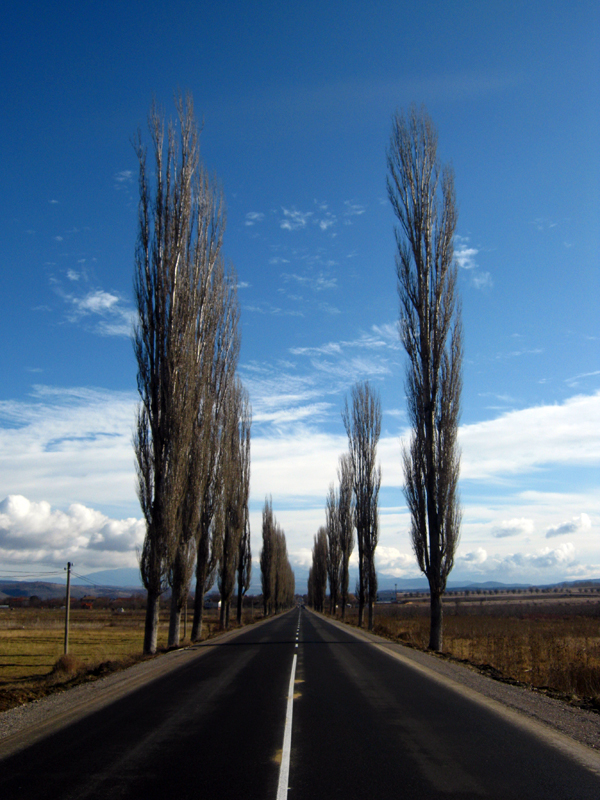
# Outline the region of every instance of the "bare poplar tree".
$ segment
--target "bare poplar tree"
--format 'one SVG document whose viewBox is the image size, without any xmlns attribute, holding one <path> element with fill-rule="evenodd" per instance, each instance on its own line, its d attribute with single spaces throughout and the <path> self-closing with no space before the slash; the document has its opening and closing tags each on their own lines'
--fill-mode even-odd
<svg viewBox="0 0 600 800">
<path fill-rule="evenodd" d="M 330 613 L 335 615 L 338 603 L 339 595 L 340 571 L 342 557 L 339 509 L 339 495 L 331 483 L 326 501 L 326 528 L 328 544 L 328 551 L 327 570 L 330 592 Z"/>
<path fill-rule="evenodd" d="M 287 569 L 288 561 L 286 541 L 284 532 L 279 525 L 275 521 L 274 542 L 273 575 L 273 595 L 272 602 L 275 613 L 279 613 L 285 606 L 288 592 L 288 573 Z"/>
<path fill-rule="evenodd" d="M 307 603 L 310 607 L 315 608 L 314 585 L 314 581 L 313 570 L 312 566 L 309 568 L 307 582 Z"/>
<path fill-rule="evenodd" d="M 219 198 L 214 196 L 199 159 L 198 128 L 194 117 L 191 96 L 177 101 L 178 125 L 169 122 L 165 138 L 164 124 L 155 107 L 150 111 L 149 130 L 154 159 L 152 188 L 147 167 L 147 156 L 140 132 L 134 143 L 139 165 L 139 223 L 135 260 L 134 289 L 138 314 L 133 337 L 138 369 L 137 379 L 140 402 L 134 439 L 140 504 L 146 521 L 146 534 L 140 557 L 141 576 L 148 593 L 144 646 L 144 652 L 155 652 L 159 600 L 179 547 L 195 419 L 201 394 L 199 332 L 202 328 L 206 297 L 204 291 L 207 250 L 203 232 L 207 233 L 209 258 L 220 248 L 222 217 Z M 191 556 L 189 548 L 184 548 L 184 561 L 188 563 Z"/>
<path fill-rule="evenodd" d="M 400 335 L 408 357 L 406 389 L 412 432 L 411 442 L 403 449 L 406 500 L 411 514 L 411 537 L 416 558 L 429 583 L 431 603 L 430 649 L 441 651 L 443 630 L 442 598 L 459 539 L 461 514 L 458 495 L 460 456 L 457 440 L 462 382 L 462 330 L 453 242 L 457 219 L 453 172 L 449 166 L 441 166 L 437 157 L 437 133 L 426 111 L 413 106 L 407 116 L 397 113 L 394 118 L 388 155 L 388 194 L 399 224 L 396 230 L 397 253 L 396 264 L 400 302 Z"/>
<path fill-rule="evenodd" d="M 328 547 L 327 532 L 326 527 L 321 527 L 318 532 L 314 537 L 314 541 L 312 555 L 312 568 L 309 576 L 312 583 L 311 588 L 312 603 L 313 607 L 316 611 L 323 612 L 326 598 L 327 582 Z"/>
<path fill-rule="evenodd" d="M 239 553 L 239 546 L 246 527 L 246 512 L 249 492 L 250 440 L 251 411 L 247 392 L 243 387 L 240 380 L 236 379 L 230 388 L 223 434 L 223 465 L 221 499 L 219 518 L 222 529 L 222 545 L 218 571 L 218 582 L 221 599 L 221 609 L 220 624 L 222 629 L 227 629 L 229 625 L 230 605 L 235 583 Z"/>
<path fill-rule="evenodd" d="M 348 600 L 349 578 L 349 562 L 354 546 L 354 517 L 353 484 L 352 462 L 349 453 L 344 453 L 340 458 L 338 472 L 339 487 L 337 508 L 339 525 L 341 558 L 340 562 L 339 583 L 339 589 L 342 621 L 344 620 L 346 607 Z"/>
<path fill-rule="evenodd" d="M 275 565 L 275 532 L 276 524 L 273 513 L 272 504 L 272 498 L 266 498 L 262 514 L 262 535 L 263 545 L 260 557 L 261 575 L 261 582 L 263 598 L 264 616 L 268 616 L 272 611 L 272 607 L 274 591 Z"/>
<path fill-rule="evenodd" d="M 248 511 L 246 504 L 244 533 L 240 540 L 238 555 L 237 576 L 237 621 L 239 625 L 242 621 L 243 598 L 250 586 L 252 571 L 251 535 Z"/>
<path fill-rule="evenodd" d="M 237 621 L 241 624 L 242 616 L 242 605 L 243 597 L 250 585 L 252 565 L 250 519 L 249 515 L 250 473 L 250 433 L 252 412 L 247 394 L 244 389 L 244 395 L 242 399 L 241 415 L 239 425 L 239 485 L 241 516 L 241 533 L 239 539 L 237 561 Z"/>
<path fill-rule="evenodd" d="M 192 412 L 192 438 L 187 467 L 187 479 L 175 557 L 168 577 L 172 592 L 168 647 L 174 647 L 179 645 L 181 610 L 187 602 L 190 581 L 197 563 L 201 515 L 201 502 L 206 482 L 210 480 L 210 460 L 214 442 L 219 436 L 219 420 L 214 418 L 215 398 L 215 381 L 223 382 L 225 388 L 231 381 L 239 350 L 239 336 L 237 330 L 239 311 L 235 289 L 236 277 L 232 268 L 226 269 L 220 252 L 224 225 L 224 212 L 222 195 L 218 187 L 210 183 L 203 174 L 197 185 L 201 218 L 196 221 L 196 238 L 193 256 L 196 262 L 197 283 L 195 300 L 197 317 L 195 329 L 194 346 L 196 369 L 196 384 L 189 389 L 197 400 L 197 407 Z"/>
<path fill-rule="evenodd" d="M 293 604 L 295 593 L 295 580 L 293 570 L 288 558 L 285 534 L 277 522 L 272 509 L 272 498 L 267 498 L 263 510 L 263 522 L 262 526 L 263 546 L 260 558 L 264 612 L 265 616 L 276 613 Z"/>
<path fill-rule="evenodd" d="M 342 417 L 349 441 L 349 452 L 354 480 L 355 514 L 359 559 L 359 624 L 362 628 L 365 600 L 368 604 L 368 628 L 372 631 L 374 619 L 374 606 L 377 595 L 377 585 L 375 565 L 375 552 L 378 540 L 378 497 L 381 480 L 381 469 L 376 464 L 376 452 L 381 429 L 381 406 L 379 396 L 367 382 L 355 384 L 351 391 L 351 408 L 346 402 Z"/>
<path fill-rule="evenodd" d="M 233 380 L 238 360 L 240 341 L 238 329 L 239 311 L 236 289 L 236 277 L 232 267 L 226 270 L 221 262 L 215 277 L 214 318 L 213 335 L 206 349 L 210 356 L 206 358 L 208 374 L 198 416 L 194 455 L 195 461 L 193 466 L 200 478 L 200 490 L 199 501 L 193 500 L 192 511 L 199 516 L 189 525 L 195 528 L 196 550 L 196 585 L 194 603 L 194 614 L 191 637 L 192 641 L 200 641 L 202 634 L 204 596 L 214 583 L 222 545 L 221 528 L 213 524 L 222 481 L 223 427 L 229 386 Z"/>
</svg>

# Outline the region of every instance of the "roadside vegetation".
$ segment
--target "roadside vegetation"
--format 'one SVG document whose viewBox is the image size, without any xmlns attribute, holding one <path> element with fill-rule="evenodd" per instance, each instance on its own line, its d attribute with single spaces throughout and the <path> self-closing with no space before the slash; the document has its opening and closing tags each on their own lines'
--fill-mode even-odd
<svg viewBox="0 0 600 800">
<path fill-rule="evenodd" d="M 0 712 L 10 708 L 103 676 L 128 667 L 147 657 L 142 655 L 145 615 L 145 609 L 129 610 L 118 614 L 109 610 L 71 609 L 69 654 L 64 656 L 64 610 L 44 608 L 20 608 L 0 612 Z M 215 608 L 204 611 L 203 640 L 210 639 L 220 631 L 219 610 Z M 158 628 L 157 654 L 167 651 L 169 620 L 166 613 Z M 255 599 L 254 605 L 243 609 L 242 626 L 262 618 L 262 605 Z M 182 646 L 190 645 L 191 610 Z M 232 619 L 231 628 L 238 627 L 237 621 Z"/>
</svg>

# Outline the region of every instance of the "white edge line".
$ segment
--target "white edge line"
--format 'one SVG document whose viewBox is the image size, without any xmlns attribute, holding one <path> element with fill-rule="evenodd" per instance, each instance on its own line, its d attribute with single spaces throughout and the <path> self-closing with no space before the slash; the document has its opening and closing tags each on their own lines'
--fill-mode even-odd
<svg viewBox="0 0 600 800">
<path fill-rule="evenodd" d="M 275 800 L 285 800 L 287 797 L 288 789 L 289 771 L 291 747 L 292 721 L 293 709 L 294 687 L 297 658 L 297 654 L 294 654 L 292 665 L 289 687 L 284 736 L 283 743 L 277 795 Z"/>
</svg>

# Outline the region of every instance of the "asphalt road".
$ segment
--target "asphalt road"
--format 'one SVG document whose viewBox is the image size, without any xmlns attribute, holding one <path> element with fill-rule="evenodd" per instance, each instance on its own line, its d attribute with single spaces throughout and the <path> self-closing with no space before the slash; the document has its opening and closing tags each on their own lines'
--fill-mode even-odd
<svg viewBox="0 0 600 800">
<path fill-rule="evenodd" d="M 532 726 L 518 725 L 485 702 L 479 702 L 409 666 L 312 613 L 295 610 L 259 626 L 251 627 L 227 642 L 197 647 L 199 657 L 0 762 L 0 799 L 31 800 L 82 798 L 197 798 L 277 800 L 281 761 L 285 764 L 284 732 L 289 705 L 293 708 L 287 797 L 291 800 L 398 798 L 496 798 L 503 800 L 599 800 L 600 777 L 593 769 L 595 756 L 577 759 L 578 751 L 554 746 Z M 292 664 L 296 664 L 293 704 L 287 704 Z"/>
</svg>

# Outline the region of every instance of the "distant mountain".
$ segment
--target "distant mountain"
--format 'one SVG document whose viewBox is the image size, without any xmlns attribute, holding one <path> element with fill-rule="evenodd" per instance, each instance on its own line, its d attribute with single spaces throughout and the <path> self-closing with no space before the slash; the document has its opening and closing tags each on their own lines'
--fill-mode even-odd
<svg viewBox="0 0 600 800">
<path fill-rule="evenodd" d="M 29 597 L 36 596 L 43 600 L 54 599 L 64 599 L 66 590 L 65 584 L 36 581 L 4 581 L 0 579 L 0 598 L 7 602 L 9 597 Z M 112 597 L 118 594 L 131 594 L 133 590 L 122 587 L 121 591 L 117 591 L 115 587 L 83 585 L 71 584 L 71 597 L 80 598 L 86 595 L 98 597 Z"/>
<path fill-rule="evenodd" d="M 141 593 L 145 591 L 141 583 L 138 570 L 122 568 L 91 573 L 82 580 L 74 577 L 71 586 L 71 597 L 78 598 L 87 595 L 98 597 L 128 596 L 134 593 Z M 5 604 L 10 597 L 26 597 L 37 596 L 42 599 L 65 598 L 65 583 L 56 582 L 3 580 L 0 576 L 0 603 Z M 378 593 L 383 596 L 393 594 L 396 589 L 400 592 L 428 591 L 428 585 L 425 579 L 396 579 L 385 576 L 378 576 L 379 580 Z M 477 583 L 457 582 L 448 584 L 448 591 L 468 591 L 527 589 L 532 588 L 532 584 L 509 584 L 493 581 Z M 568 589 L 600 586 L 600 579 L 591 579 L 540 585 L 536 588 L 549 588 Z M 296 594 L 303 595 L 307 593 L 306 576 L 296 574 Z M 254 575 L 248 594 L 256 596 L 261 594 L 260 573 Z M 351 573 L 349 589 L 353 592 L 357 576 Z"/>
<path fill-rule="evenodd" d="M 137 589 L 143 588 L 140 575 L 139 568 L 118 568 L 99 571 L 87 574 L 84 581 L 78 578 L 72 578 L 73 585 L 90 585 L 90 583 L 103 586 L 116 587 L 129 587 Z"/>
</svg>

